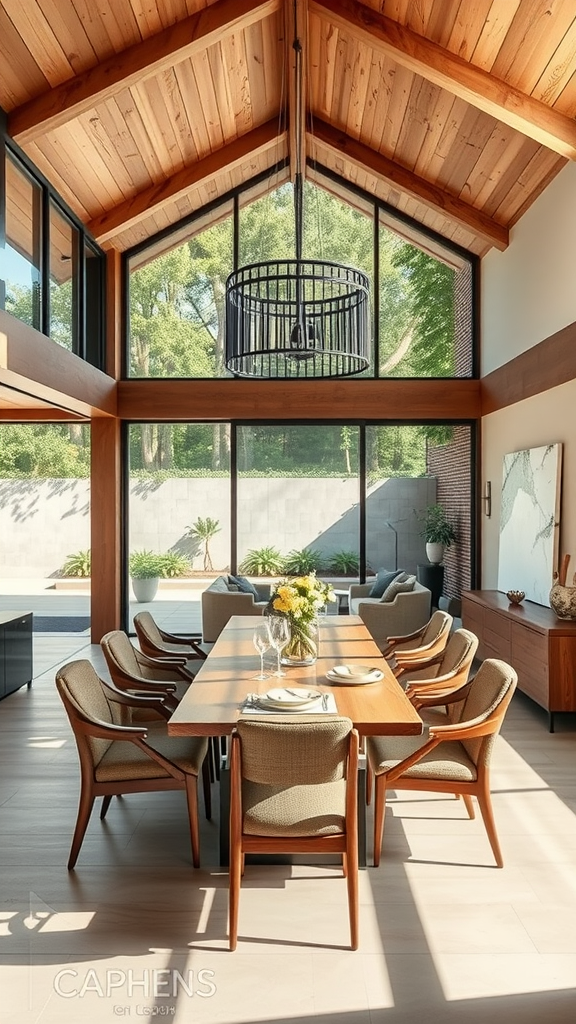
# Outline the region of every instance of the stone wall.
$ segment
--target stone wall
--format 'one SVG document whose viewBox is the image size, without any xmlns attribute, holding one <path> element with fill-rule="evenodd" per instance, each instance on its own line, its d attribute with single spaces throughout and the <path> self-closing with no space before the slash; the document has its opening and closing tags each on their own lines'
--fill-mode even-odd
<svg viewBox="0 0 576 1024">
<path fill-rule="evenodd" d="M 238 483 L 238 562 L 249 549 L 272 546 L 284 554 L 309 545 L 324 553 L 346 550 L 358 551 L 358 481 L 334 478 L 317 479 L 241 478 Z M 0 480 L 0 571 L 4 577 L 49 577 L 57 574 L 68 555 L 90 547 L 90 496 L 88 480 Z M 175 550 L 191 556 L 195 570 L 203 568 L 203 558 L 198 544 L 187 536 L 188 528 L 200 517 L 218 519 L 221 528 L 209 545 L 215 569 L 229 567 L 231 502 L 229 479 L 176 478 L 163 482 L 135 481 L 130 488 L 129 550 L 146 548 L 155 551 Z M 369 490 L 367 497 L 367 559 L 372 568 L 397 566 L 413 570 L 426 556 L 413 511 L 435 501 L 436 479 L 427 477 L 383 480 Z"/>
</svg>

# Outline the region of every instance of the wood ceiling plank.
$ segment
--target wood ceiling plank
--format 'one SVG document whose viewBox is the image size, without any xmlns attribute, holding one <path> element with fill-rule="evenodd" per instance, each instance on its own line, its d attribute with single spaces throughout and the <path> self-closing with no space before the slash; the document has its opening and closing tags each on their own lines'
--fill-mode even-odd
<svg viewBox="0 0 576 1024">
<path fill-rule="evenodd" d="M 492 0 L 489 12 L 482 28 L 471 58 L 475 66 L 485 71 L 490 71 L 505 39 L 508 31 L 522 0 Z"/>
<path fill-rule="evenodd" d="M 395 154 L 410 97 L 410 92 L 414 76 L 411 71 L 400 65 L 391 65 L 389 79 L 391 83 L 390 92 L 385 88 L 383 97 L 379 96 L 379 108 L 382 101 L 382 109 L 378 119 L 382 124 L 382 133 L 379 140 L 375 140 L 379 152 L 383 152 L 391 157 Z"/>
<path fill-rule="evenodd" d="M 342 31 L 354 31 L 366 42 L 392 55 L 397 62 L 415 73 L 427 78 L 487 113 L 567 158 L 576 159 L 576 122 L 496 77 L 477 68 L 432 42 L 371 11 L 356 0 L 310 0 L 313 11 L 323 11 Z"/>
<path fill-rule="evenodd" d="M 259 21 L 277 9 L 280 0 L 267 0 L 255 5 L 247 0 L 219 0 L 215 4 L 182 21 L 104 61 L 71 80 L 63 83 L 12 112 L 10 116 L 9 133 L 21 144 L 29 143 L 38 135 L 66 122 L 92 107 L 102 99 L 156 74 L 177 62 L 199 56 L 225 32 L 231 32 Z"/>
<path fill-rule="evenodd" d="M 492 67 L 490 73 L 505 80 L 526 94 L 531 94 L 538 80 L 541 68 L 546 66 L 575 20 L 576 14 L 573 3 L 560 3 L 547 0 L 522 0 Z"/>
<path fill-rule="evenodd" d="M 505 212 L 507 216 L 507 222 L 512 226 L 518 221 L 532 203 L 542 192 L 565 164 L 561 158 L 542 147 L 540 147 L 513 184 L 506 197 L 496 212 L 497 216 Z"/>
<path fill-rule="evenodd" d="M 189 152 L 184 157 L 177 136 L 177 119 L 181 111 L 174 109 L 169 100 L 169 90 L 165 72 L 153 79 L 145 80 L 138 89 L 129 90 L 135 99 L 135 117 L 139 118 L 139 133 L 140 137 L 145 133 L 148 143 L 144 152 L 154 156 L 147 164 L 147 182 L 143 179 L 135 181 L 129 195 L 157 181 L 162 177 L 166 178 L 190 162 L 193 158 Z M 172 73 L 172 81 L 176 81 Z M 159 165 L 160 173 L 156 172 Z"/>
<path fill-rule="evenodd" d="M 191 129 L 188 114 L 181 91 L 174 67 L 168 71 L 164 72 L 157 81 L 165 103 L 167 117 L 171 120 L 175 142 L 177 146 L 175 164 L 179 166 L 184 166 L 189 163 L 200 158 Z"/>
<path fill-rule="evenodd" d="M 277 122 L 272 120 L 226 146 L 195 164 L 185 168 L 170 179 L 141 192 L 124 203 L 108 211 L 90 223 L 88 228 L 97 240 L 108 240 L 129 225 L 146 217 L 152 208 L 158 208 L 176 201 L 179 194 L 187 191 L 203 182 L 214 180 L 217 175 L 236 164 L 244 162 L 255 151 L 275 150 L 277 145 Z"/>
<path fill-rule="evenodd" d="M 264 48 L 262 22 L 251 24 L 250 31 L 245 31 L 245 41 L 250 87 L 250 93 L 252 97 L 266 97 L 266 74 L 263 62 Z"/>
<path fill-rule="evenodd" d="M 36 4 L 26 4 L 18 0 L 3 0 L 3 7 L 19 35 L 26 40 L 27 47 L 37 66 L 41 68 L 50 87 L 60 83 L 75 73 L 66 52 L 53 30 L 42 9 Z"/>
<path fill-rule="evenodd" d="M 576 32 L 572 31 L 567 33 L 551 59 L 542 72 L 533 90 L 533 95 L 537 98 L 550 105 L 554 104 L 556 109 L 569 115 L 573 113 L 574 107 L 574 93 L 572 89 L 571 95 L 565 90 L 576 73 Z"/>
<path fill-rule="evenodd" d="M 439 34 L 426 33 L 436 42 L 467 61 L 471 60 L 492 6 L 492 0 L 476 0 L 472 6 L 464 0 L 462 0 L 456 11 L 453 7 L 453 16 L 449 32 L 445 31 Z M 438 14 L 442 17 L 443 4 L 437 2 L 436 7 Z"/>
<path fill-rule="evenodd" d="M 518 178 L 524 171 L 540 148 L 531 140 L 523 139 L 524 144 L 516 150 L 514 155 L 501 174 L 492 191 L 485 201 L 484 209 L 489 216 L 502 216 L 497 211 L 505 210 L 510 217 L 511 212 L 510 207 L 506 205 L 506 198 Z M 509 219 L 503 222 L 509 223 Z"/>
<path fill-rule="evenodd" d="M 395 152 L 402 165 L 413 170 L 427 133 L 429 123 L 435 109 L 439 90 L 431 83 L 417 76 L 413 76 L 413 81 L 404 118 L 398 138 Z"/>
<path fill-rule="evenodd" d="M 283 27 L 282 11 L 280 10 L 261 20 L 259 27 L 262 37 L 265 86 L 264 94 L 266 107 L 261 109 L 258 105 L 260 98 L 258 92 L 253 95 L 252 100 L 254 105 L 253 123 L 269 118 L 282 109 L 282 90 L 286 72 L 285 64 L 279 59 L 278 55 L 283 45 L 284 32 Z M 251 26 L 245 34 L 249 35 L 252 30 Z"/>
<path fill-rule="evenodd" d="M 221 45 L 219 43 L 207 49 L 206 53 L 211 74 L 212 87 L 216 102 L 219 122 L 222 132 L 223 140 L 228 141 L 236 137 L 236 124 L 234 114 L 234 101 L 230 85 L 230 81 Z"/>
<path fill-rule="evenodd" d="M 233 106 L 233 115 L 236 135 L 243 135 L 254 126 L 250 85 L 247 62 L 244 33 L 234 33 L 224 38 L 221 43 L 224 66 L 228 69 Z"/>
<path fill-rule="evenodd" d="M 445 0 L 441 2 L 434 0 L 427 20 L 424 34 L 438 44 L 455 52 L 459 52 L 459 27 L 463 21 L 473 22 L 474 14 L 464 0 Z M 490 0 L 475 0 L 474 7 L 480 7 L 482 2 L 490 4 Z M 470 24 L 470 35 L 474 35 L 474 25 Z M 448 45 L 453 36 L 455 37 L 455 45 Z M 463 16 L 463 8 L 466 8 L 466 14 Z"/>
<path fill-rule="evenodd" d="M 445 191 L 420 178 L 341 132 L 323 122 L 315 121 L 315 133 L 324 143 L 340 153 L 344 153 L 350 162 L 361 165 L 428 205 L 480 235 L 500 249 L 505 249 L 508 244 L 508 232 L 506 228 Z"/>
<path fill-rule="evenodd" d="M 184 61 L 175 66 L 174 71 L 175 77 L 179 87 L 184 107 L 186 111 L 193 141 L 200 158 L 210 152 L 210 141 L 206 119 L 203 112 L 197 83 L 193 68 L 192 61 Z"/>
<path fill-rule="evenodd" d="M 450 153 L 454 152 L 454 148 L 458 135 L 460 126 L 470 107 L 462 99 L 451 97 L 452 101 L 449 113 L 441 127 L 435 146 L 429 157 L 428 162 L 423 169 L 423 175 L 428 180 L 435 181 L 446 176 L 445 167 L 449 159 Z"/>
<path fill-rule="evenodd" d="M 162 174 L 162 163 L 159 154 L 150 137 L 149 129 L 139 108 L 141 103 L 145 110 L 147 106 L 147 94 L 136 88 L 134 90 L 124 89 L 108 101 L 109 104 L 116 104 L 119 111 L 124 120 L 129 137 L 135 149 L 140 155 L 146 168 L 147 176 L 153 181 L 159 179 Z M 123 192 L 123 198 L 127 198 L 128 192 Z"/>
<path fill-rule="evenodd" d="M 468 182 L 482 154 L 483 148 L 488 141 L 494 129 L 496 121 L 473 108 L 468 108 L 459 128 L 453 151 L 444 165 L 444 172 L 438 181 L 452 193 L 458 195 L 466 201 L 470 202 L 467 188 Z"/>
<path fill-rule="evenodd" d="M 439 89 L 436 96 L 436 102 L 429 115 L 426 134 L 423 139 L 421 148 L 414 165 L 414 173 L 426 177 L 428 176 L 428 169 L 435 153 L 441 148 L 443 136 L 447 125 L 454 119 L 452 112 L 456 101 L 454 96 L 445 90 Z"/>
<path fill-rule="evenodd" d="M 106 134 L 113 154 L 117 154 L 125 171 L 123 192 L 126 196 L 136 187 L 136 183 L 142 181 L 151 183 L 152 179 L 140 148 L 127 129 L 127 122 L 116 101 L 112 100 L 106 103 L 100 104 L 95 115 L 101 123 L 102 129 Z M 116 180 L 121 175 L 118 169 L 115 174 Z"/>
<path fill-rule="evenodd" d="M 364 111 L 366 102 L 369 79 L 371 50 L 351 39 L 347 64 L 350 70 L 349 75 L 350 86 L 348 92 L 348 102 L 343 101 L 342 108 L 343 115 L 341 123 L 347 124 L 348 134 L 360 139 Z"/>
<path fill-rule="evenodd" d="M 14 26 L 3 7 L 0 7 L 0 58 L 2 69 L 2 106 L 6 112 L 27 101 L 34 95 L 45 91 L 48 87 L 47 79 L 31 56 L 29 48 Z"/>
<path fill-rule="evenodd" d="M 365 102 L 359 132 L 359 138 L 369 144 L 373 137 L 382 138 L 383 124 L 381 124 L 377 130 L 375 126 L 377 112 L 380 106 L 386 105 L 381 101 L 381 91 L 385 86 L 385 62 L 383 57 L 374 55 L 372 50 L 370 58 Z"/>
<path fill-rule="evenodd" d="M 526 143 L 525 138 L 500 122 L 496 122 L 494 129 L 489 138 L 485 143 L 472 175 L 466 185 L 466 199 L 478 208 L 483 209 L 490 199 L 500 179 L 507 171 L 511 163 L 515 161 Z"/>
<path fill-rule="evenodd" d="M 193 60 L 193 71 L 199 95 L 202 112 L 205 122 L 208 135 L 210 153 L 220 149 L 226 142 L 220 118 L 220 114 L 214 89 L 210 64 L 208 57 L 208 52 L 205 50 Z"/>
<path fill-rule="evenodd" d="M 312 70 L 310 91 L 311 101 L 311 107 L 323 117 L 328 119 L 333 100 L 338 33 L 331 24 L 325 20 L 309 14 L 310 61 Z"/>
</svg>

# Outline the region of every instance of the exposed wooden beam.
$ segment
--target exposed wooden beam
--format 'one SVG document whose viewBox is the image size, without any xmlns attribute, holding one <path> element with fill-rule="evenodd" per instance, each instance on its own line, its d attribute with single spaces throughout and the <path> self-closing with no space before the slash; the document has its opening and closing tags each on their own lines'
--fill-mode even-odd
<svg viewBox="0 0 576 1024">
<path fill-rule="evenodd" d="M 484 416 L 544 392 L 576 379 L 576 322 L 573 322 L 485 376 L 480 380 L 481 392 L 481 411 Z"/>
<path fill-rule="evenodd" d="M 208 380 L 149 380 L 118 381 L 118 415 L 123 419 L 138 421 L 225 421 L 229 419 L 252 419 L 258 421 L 294 417 L 294 409 L 305 409 L 307 418 L 318 420 L 333 419 L 336 411 L 340 411 L 343 418 L 382 422 L 382 419 L 408 421 L 423 419 L 445 423 L 450 420 L 472 420 L 480 417 L 480 381 L 470 379 L 446 380 L 313 380 L 295 381 L 222 379 Z"/>
<path fill-rule="evenodd" d="M 549 149 L 569 159 L 576 159 L 576 121 L 470 63 L 356 0 L 310 0 L 309 9 L 334 24 L 418 75 L 461 98 Z"/>
<path fill-rule="evenodd" d="M 130 199 L 92 220 L 86 227 L 101 244 L 148 216 L 153 210 L 157 210 L 173 202 L 193 188 L 205 181 L 209 181 L 224 171 L 230 171 L 253 155 L 275 150 L 286 137 L 278 135 L 278 119 L 271 120 L 247 133 L 228 145 L 178 172 L 167 180 L 143 190 Z"/>
<path fill-rule="evenodd" d="M 508 229 L 463 201 L 413 173 L 321 120 L 315 117 L 313 134 L 309 134 L 309 142 L 312 149 L 316 141 L 346 158 L 351 164 L 358 166 L 383 179 L 424 204 L 452 219 L 481 237 L 500 250 L 505 250 L 509 243 L 509 234 Z"/>
<path fill-rule="evenodd" d="M 12 111 L 8 119 L 8 132 L 21 145 L 29 144 L 39 136 L 58 127 L 92 108 L 120 91 L 155 75 L 179 62 L 194 56 L 227 35 L 244 29 L 268 16 L 279 9 L 281 0 L 266 0 L 256 3 L 246 0 L 218 0 L 218 1 L 159 33 L 113 56 Z"/>
<path fill-rule="evenodd" d="M 116 412 L 116 381 L 23 322 L 0 309 L 0 385 L 15 389 L 32 397 L 85 417 L 96 416 L 114 416 Z"/>
</svg>

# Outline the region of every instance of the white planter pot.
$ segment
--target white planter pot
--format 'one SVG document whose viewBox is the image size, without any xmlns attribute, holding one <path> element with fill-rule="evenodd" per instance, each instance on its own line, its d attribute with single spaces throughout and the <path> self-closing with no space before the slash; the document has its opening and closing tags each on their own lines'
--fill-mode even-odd
<svg viewBox="0 0 576 1024">
<path fill-rule="evenodd" d="M 159 582 L 159 577 L 154 577 L 150 578 L 132 578 L 132 586 L 135 598 L 138 603 L 147 603 L 153 601 L 157 591 Z"/>
<path fill-rule="evenodd" d="M 426 553 L 429 561 L 433 564 L 441 564 L 443 559 L 444 551 L 444 545 L 440 543 L 434 543 L 428 542 L 426 545 Z"/>
</svg>

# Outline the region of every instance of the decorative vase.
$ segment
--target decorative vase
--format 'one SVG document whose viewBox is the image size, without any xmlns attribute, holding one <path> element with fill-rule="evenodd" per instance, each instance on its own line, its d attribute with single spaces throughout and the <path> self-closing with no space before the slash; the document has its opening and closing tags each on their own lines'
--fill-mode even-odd
<svg viewBox="0 0 576 1024">
<path fill-rule="evenodd" d="M 565 586 L 555 581 L 549 595 L 550 604 L 556 615 L 562 619 L 576 619 L 576 586 Z"/>
<path fill-rule="evenodd" d="M 290 618 L 291 637 L 287 645 L 283 649 L 281 662 L 285 666 L 304 666 L 313 664 L 317 659 L 319 635 L 318 618 L 314 618 L 307 623 L 297 622 Z"/>
<path fill-rule="evenodd" d="M 444 552 L 444 546 L 442 543 L 428 542 L 426 544 L 426 554 L 429 561 L 433 564 L 438 565 L 442 563 Z"/>
</svg>

